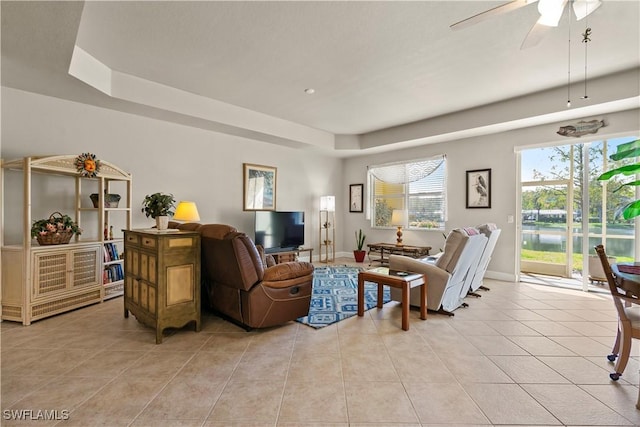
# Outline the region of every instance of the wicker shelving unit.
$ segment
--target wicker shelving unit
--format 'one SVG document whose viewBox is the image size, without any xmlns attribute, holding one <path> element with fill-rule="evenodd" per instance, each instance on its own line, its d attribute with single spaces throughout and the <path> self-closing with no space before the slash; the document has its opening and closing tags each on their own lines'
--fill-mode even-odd
<svg viewBox="0 0 640 427">
<path fill-rule="evenodd" d="M 88 178 L 80 175 L 75 167 L 76 155 L 29 157 L 2 163 L 3 185 L 7 185 L 3 176 L 8 173 L 22 173 L 23 191 L 22 245 L 2 245 L 2 319 L 21 322 L 27 326 L 33 321 L 122 295 L 124 290 L 124 279 L 108 272 L 124 271 L 122 253 L 124 246 L 124 240 L 120 230 L 118 235 L 109 235 L 113 220 L 119 215 L 118 223 L 127 229 L 131 229 L 132 181 L 131 175 L 109 162 L 100 161 L 100 171 L 96 177 Z M 75 220 L 83 230 L 81 240 L 76 234 L 69 244 L 40 246 L 31 238 L 32 204 L 37 204 L 39 200 L 33 200 L 32 181 L 33 174 L 45 174 L 69 177 L 69 186 L 75 185 Z M 107 207 L 103 197 L 98 197 L 98 207 L 87 206 L 91 191 L 101 195 L 109 193 L 115 185 L 123 193 L 118 207 Z M 87 229 L 87 224 L 92 224 L 92 229 Z"/>
</svg>

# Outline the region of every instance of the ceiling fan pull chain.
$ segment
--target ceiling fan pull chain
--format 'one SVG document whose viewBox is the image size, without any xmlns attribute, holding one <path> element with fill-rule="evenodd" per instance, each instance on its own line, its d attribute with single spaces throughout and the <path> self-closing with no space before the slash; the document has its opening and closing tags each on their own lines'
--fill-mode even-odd
<svg viewBox="0 0 640 427">
<path fill-rule="evenodd" d="M 589 98 L 587 94 L 587 60 L 588 44 L 591 40 L 590 38 L 592 31 L 591 27 L 586 27 L 584 33 L 582 34 L 583 38 L 582 43 L 584 43 L 585 49 L 585 53 L 584 76 L 584 95 L 581 99 L 587 99 Z"/>
<path fill-rule="evenodd" d="M 569 27 L 568 34 L 569 34 L 568 39 L 568 68 L 567 93 L 567 108 L 570 108 L 571 106 L 570 85 L 571 87 L 571 14 L 569 11 L 569 22 L 568 29 Z"/>
</svg>

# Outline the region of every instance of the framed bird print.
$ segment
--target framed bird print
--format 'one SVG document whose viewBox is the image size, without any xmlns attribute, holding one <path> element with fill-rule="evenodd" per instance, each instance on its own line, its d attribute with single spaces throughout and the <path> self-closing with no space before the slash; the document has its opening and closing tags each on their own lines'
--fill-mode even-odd
<svg viewBox="0 0 640 427">
<path fill-rule="evenodd" d="M 491 208 L 491 169 L 481 169 L 475 170 L 466 171 L 466 208 Z"/>
</svg>

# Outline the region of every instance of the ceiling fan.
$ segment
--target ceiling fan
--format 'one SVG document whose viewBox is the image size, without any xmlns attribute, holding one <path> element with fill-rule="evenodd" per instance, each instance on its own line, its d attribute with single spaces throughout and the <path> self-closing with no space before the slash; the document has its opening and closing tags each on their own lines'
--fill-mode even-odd
<svg viewBox="0 0 640 427">
<path fill-rule="evenodd" d="M 490 18 L 515 10 L 533 3 L 538 2 L 538 9 L 540 17 L 528 33 L 521 46 L 521 49 L 529 48 L 538 44 L 544 37 L 547 31 L 553 27 L 557 27 L 564 10 L 567 3 L 572 3 L 574 13 L 577 20 L 581 20 L 597 9 L 603 3 L 599 0 L 512 0 L 512 1 L 485 11 L 455 23 L 449 27 L 453 30 L 457 30 L 465 28 Z"/>
</svg>

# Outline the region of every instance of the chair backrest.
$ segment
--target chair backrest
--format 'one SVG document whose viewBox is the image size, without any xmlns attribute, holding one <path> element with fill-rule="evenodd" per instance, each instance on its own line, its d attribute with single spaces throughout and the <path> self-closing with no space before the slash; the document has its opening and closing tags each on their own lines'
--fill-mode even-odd
<svg viewBox="0 0 640 427">
<path fill-rule="evenodd" d="M 182 223 L 175 221 L 169 221 L 168 224 L 168 228 L 171 229 L 176 229 L 186 231 L 197 231 L 198 229 L 201 225 L 200 223 L 191 222 L 187 223 Z"/>
<path fill-rule="evenodd" d="M 463 253 L 464 257 L 468 257 L 466 264 L 462 262 L 462 255 L 460 263 L 466 271 L 464 274 L 463 283 L 460 289 L 460 296 L 461 300 L 465 298 L 469 291 L 475 275 L 479 267 L 479 264 L 488 241 L 486 236 L 477 231 L 477 229 L 468 228 L 465 230 L 469 233 L 477 233 L 475 234 L 470 234 L 469 241 L 465 252 Z"/>
<path fill-rule="evenodd" d="M 612 272 L 610 264 L 603 245 L 595 245 L 595 250 L 600 260 L 614 304 L 618 313 L 620 320 L 624 321 L 628 320 L 621 297 L 622 295 L 619 290 Z"/>
<path fill-rule="evenodd" d="M 481 286 L 494 250 L 501 232 L 501 230 L 494 224 L 489 223 L 478 226 L 479 231 L 488 237 L 488 240 L 479 262 L 478 266 L 471 283 L 470 289 L 473 293 Z"/>
<path fill-rule="evenodd" d="M 463 250 L 469 238 L 468 234 L 461 229 L 453 229 L 448 235 L 445 242 L 445 246 L 442 255 L 437 260 L 435 265 L 451 274 L 457 264 Z"/>
<path fill-rule="evenodd" d="M 190 222 L 188 223 L 182 223 L 178 224 L 176 228 L 183 231 L 196 231 L 201 227 L 201 223 Z"/>
<path fill-rule="evenodd" d="M 465 287 L 468 287 L 470 281 L 469 274 L 472 274 L 471 270 L 476 268 L 479 258 L 487 242 L 487 237 L 482 234 L 468 235 L 466 231 L 462 230 L 461 232 L 467 235 L 466 243 L 462 249 L 455 265 L 453 268 L 442 299 L 442 308 L 447 311 L 451 312 L 460 306 L 466 293 Z"/>
<path fill-rule="evenodd" d="M 263 279 L 264 267 L 259 252 L 252 240 L 245 233 L 237 232 L 234 227 L 221 224 L 206 224 L 198 228 L 201 235 L 202 259 L 202 273 L 205 279 L 233 288 L 248 290 Z"/>
</svg>

